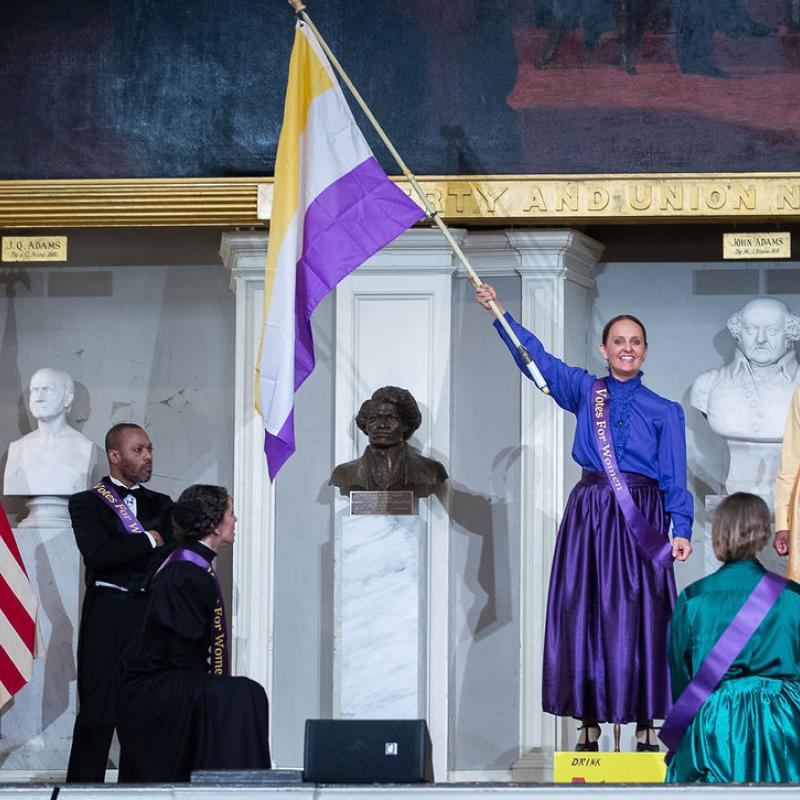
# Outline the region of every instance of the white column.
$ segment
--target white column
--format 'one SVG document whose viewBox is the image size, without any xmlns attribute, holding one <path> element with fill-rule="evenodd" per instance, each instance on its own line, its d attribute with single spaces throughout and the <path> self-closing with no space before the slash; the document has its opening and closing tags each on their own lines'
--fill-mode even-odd
<svg viewBox="0 0 800 800">
<path fill-rule="evenodd" d="M 515 767 L 514 776 L 519 779 L 552 780 L 553 751 L 564 746 L 562 731 L 556 718 L 543 712 L 541 703 L 542 667 L 546 603 L 554 545 L 568 487 L 573 483 L 579 470 L 569 457 L 575 424 L 550 399 L 523 381 L 521 401 L 521 453 L 520 623 L 521 627 L 520 674 L 520 751 L 523 758 Z M 522 324 L 536 333 L 549 352 L 575 365 L 587 364 L 587 343 L 590 318 L 590 292 L 594 285 L 593 270 L 602 253 L 603 245 L 577 232 L 567 230 L 508 232 L 508 242 L 518 255 L 518 271 L 522 278 Z"/>
<path fill-rule="evenodd" d="M 537 391 L 530 381 L 521 380 L 520 429 L 521 462 L 520 599 L 520 672 L 519 731 L 520 759 L 511 771 L 515 781 L 552 781 L 553 752 L 563 746 L 560 721 L 541 710 L 542 659 L 547 595 L 554 545 L 568 487 L 574 483 L 580 470 L 569 457 L 575 423 L 548 397 Z M 593 270 L 604 249 L 599 243 L 573 230 L 531 230 L 496 232 L 471 232 L 464 248 L 480 276 L 486 278 L 521 275 L 521 323 L 537 335 L 549 352 L 575 365 L 586 365 L 591 290 L 594 285 Z"/>
<path fill-rule="evenodd" d="M 233 645 L 232 672 L 250 677 L 265 686 L 269 696 L 273 697 L 273 606 L 275 530 L 274 487 L 269 481 L 263 450 L 264 433 L 260 417 L 254 408 L 256 363 L 263 319 L 264 271 L 268 236 L 261 232 L 223 233 L 220 252 L 224 265 L 231 271 L 231 286 L 236 302 L 234 418 L 234 470 L 233 493 L 239 525 L 249 535 L 238 538 L 233 553 L 233 593 L 231 613 L 231 628 Z"/>
<path fill-rule="evenodd" d="M 362 402 L 381 386 L 394 385 L 408 389 L 418 402 L 424 420 L 410 443 L 448 467 L 450 447 L 450 357 L 452 277 L 455 267 L 451 250 L 437 230 L 410 230 L 380 252 L 338 286 L 336 302 L 335 463 L 356 459 L 368 442 L 355 426 L 354 418 Z M 420 501 L 420 518 L 425 521 L 426 553 L 420 571 L 426 633 L 422 642 L 421 709 L 427 720 L 433 744 L 434 771 L 439 782 L 447 779 L 448 752 L 449 648 L 449 520 L 446 508 L 435 498 Z M 337 499 L 336 517 L 345 513 L 346 501 Z"/>
</svg>

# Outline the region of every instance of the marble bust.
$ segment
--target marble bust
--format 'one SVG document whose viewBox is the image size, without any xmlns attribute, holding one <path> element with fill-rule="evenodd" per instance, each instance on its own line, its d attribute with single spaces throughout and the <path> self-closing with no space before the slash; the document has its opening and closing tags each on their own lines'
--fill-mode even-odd
<svg viewBox="0 0 800 800">
<path fill-rule="evenodd" d="M 447 480 L 447 472 L 440 462 L 423 456 L 406 442 L 421 424 L 421 415 L 414 397 L 405 389 L 389 386 L 376 390 L 371 397 L 363 403 L 356 417 L 356 425 L 369 437 L 369 444 L 360 458 L 335 466 L 328 485 L 337 486 L 343 495 L 349 495 L 352 490 L 413 490 L 416 497 L 427 497 Z"/>
<path fill-rule="evenodd" d="M 37 421 L 37 429 L 10 444 L 4 478 L 4 495 L 49 496 L 65 496 L 87 489 L 94 465 L 94 446 L 91 440 L 69 425 L 66 418 L 75 394 L 74 382 L 69 374 L 59 369 L 43 368 L 34 373 L 30 381 L 29 411 Z"/>
<path fill-rule="evenodd" d="M 784 302 L 770 297 L 758 297 L 748 302 L 727 320 L 727 328 L 738 344 L 733 358 L 729 363 L 701 374 L 692 385 L 690 404 L 705 415 L 712 430 L 727 440 L 732 460 L 725 486 L 729 492 L 745 490 L 768 495 L 772 493 L 786 417 L 793 391 L 800 382 L 800 368 L 793 344 L 800 339 L 800 318 L 791 312 Z"/>
</svg>

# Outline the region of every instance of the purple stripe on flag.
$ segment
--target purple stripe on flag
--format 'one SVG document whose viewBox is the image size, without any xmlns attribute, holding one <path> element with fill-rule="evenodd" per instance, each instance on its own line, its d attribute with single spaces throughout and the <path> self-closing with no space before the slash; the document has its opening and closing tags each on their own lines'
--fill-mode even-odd
<svg viewBox="0 0 800 800">
<path fill-rule="evenodd" d="M 311 204 L 305 213 L 303 249 L 296 267 L 295 314 L 295 391 L 312 371 L 315 364 L 310 316 L 323 298 L 348 274 L 424 216 L 424 212 L 394 184 L 389 180 L 374 157 L 370 157 L 323 191 Z M 277 437 L 266 433 L 265 448 L 271 480 L 295 448 L 292 412 Z"/>
<path fill-rule="evenodd" d="M 312 202 L 305 215 L 303 251 L 297 265 L 296 288 L 296 327 L 295 390 L 307 378 L 315 365 L 310 321 L 312 313 L 321 300 L 348 274 L 424 216 L 423 211 L 388 179 L 374 157 L 370 157 L 331 185 Z"/>
<path fill-rule="evenodd" d="M 284 463 L 295 450 L 293 418 L 294 410 L 292 409 L 281 430 L 276 436 L 265 430 L 264 450 L 267 462 L 269 477 L 272 482 L 278 471 Z"/>
</svg>

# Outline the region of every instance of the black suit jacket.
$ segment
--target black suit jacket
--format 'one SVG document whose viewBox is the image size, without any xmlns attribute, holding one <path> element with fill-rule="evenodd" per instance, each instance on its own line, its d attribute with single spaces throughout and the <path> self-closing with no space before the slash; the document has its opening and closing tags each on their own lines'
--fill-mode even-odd
<svg viewBox="0 0 800 800">
<path fill-rule="evenodd" d="M 76 542 L 84 561 L 87 586 L 92 586 L 98 579 L 137 591 L 142 587 L 151 560 L 158 555 L 160 549 L 154 549 L 147 534 L 128 534 L 114 511 L 92 491 L 87 490 L 73 495 L 69 501 L 69 511 Z M 143 487 L 137 495 L 137 517 L 146 530 L 155 529 L 161 534 L 167 545 L 173 542 L 168 512 L 173 503 L 170 497 Z"/>
</svg>

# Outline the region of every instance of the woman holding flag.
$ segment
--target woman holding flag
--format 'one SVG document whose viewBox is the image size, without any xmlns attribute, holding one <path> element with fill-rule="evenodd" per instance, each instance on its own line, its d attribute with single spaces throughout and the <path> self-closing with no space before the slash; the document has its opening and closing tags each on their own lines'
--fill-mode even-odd
<svg viewBox="0 0 800 800">
<path fill-rule="evenodd" d="M 570 493 L 556 544 L 548 597 L 543 670 L 543 710 L 559 716 L 571 716 L 582 720 L 577 750 L 597 751 L 601 722 L 637 723 L 637 751 L 659 750 L 651 720 L 664 718 L 668 708 L 667 631 L 675 595 L 672 559 L 685 560 L 690 555 L 693 500 L 687 489 L 684 422 L 681 406 L 652 392 L 642 384 L 640 368 L 648 352 L 645 328 L 635 317 L 625 315 L 614 318 L 605 326 L 599 350 L 608 363 L 609 377 L 600 379 L 581 368 L 571 367 L 545 351 L 540 341 L 499 307 L 509 325 L 530 354 L 559 406 L 576 415 L 577 427 L 571 455 L 583 469 L 583 477 Z M 498 298 L 492 286 L 481 283 L 476 291 L 477 301 L 487 309 Z M 525 375 L 525 365 L 499 322 L 494 324 Z M 671 520 L 673 527 L 673 542 L 667 536 Z"/>
<path fill-rule="evenodd" d="M 124 656 L 119 693 L 119 733 L 123 756 L 120 771 L 120 782 L 164 782 L 189 781 L 192 769 L 269 769 L 267 697 L 262 687 L 248 678 L 229 676 L 226 621 L 219 583 L 211 565 L 219 548 L 232 544 L 236 519 L 228 492 L 221 486 L 195 485 L 186 489 L 171 510 L 174 535 L 178 545 L 160 566 L 151 581 L 151 595 L 141 635 Z"/>
<path fill-rule="evenodd" d="M 770 512 L 761 497 L 739 492 L 724 499 L 715 512 L 711 535 L 714 553 L 723 564 L 716 572 L 686 587 L 677 600 L 670 630 L 669 659 L 674 706 L 661 734 L 672 752 L 666 782 L 800 782 L 800 585 L 767 572 L 755 558 L 770 540 Z"/>
</svg>

